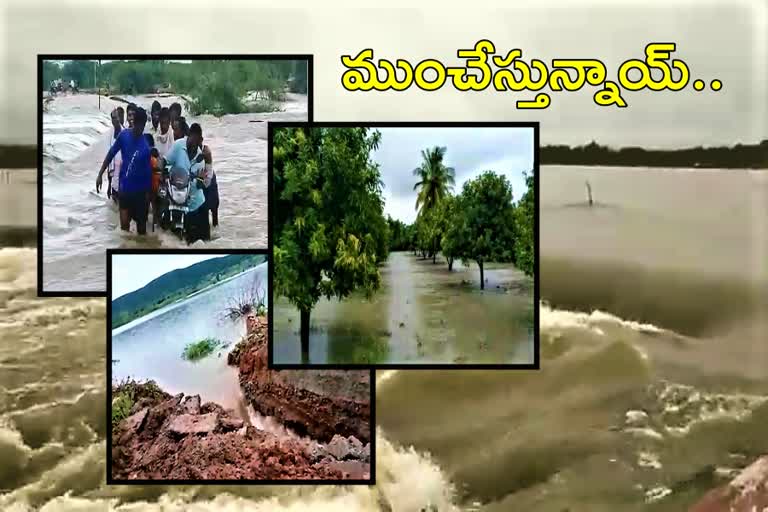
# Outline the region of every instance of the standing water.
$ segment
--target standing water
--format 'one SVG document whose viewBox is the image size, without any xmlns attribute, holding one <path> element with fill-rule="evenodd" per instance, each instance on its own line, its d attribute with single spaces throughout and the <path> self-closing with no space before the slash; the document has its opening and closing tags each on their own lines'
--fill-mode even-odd
<svg viewBox="0 0 768 512">
<path fill-rule="evenodd" d="M 136 235 L 134 224 L 130 233 L 120 231 L 117 208 L 106 196 L 107 178 L 104 174 L 104 188 L 99 195 L 95 191 L 96 177 L 111 140 L 110 112 L 119 105 L 125 108 L 126 103 L 102 97 L 100 101 L 95 94 L 60 95 L 49 103 L 43 117 L 43 286 L 46 291 L 104 291 L 106 276 L 105 249 L 132 247 L 187 247 L 183 241 L 158 229 L 144 237 Z M 209 116 L 194 117 L 184 110 L 188 125 L 196 122 L 201 125 L 205 142 L 211 149 L 220 194 L 219 226 L 212 231 L 212 239 L 205 247 L 234 248 L 267 247 L 267 121 L 307 121 L 307 96 L 289 94 L 281 112 L 271 113 L 227 115 L 220 118 Z M 149 110 L 155 98 L 165 107 L 177 101 L 184 105 L 183 98 L 160 96 L 124 97 Z"/>
<path fill-rule="evenodd" d="M 534 362 L 533 281 L 510 264 L 486 264 L 486 289 L 480 290 L 480 274 L 476 263 L 465 266 L 457 260 L 451 272 L 441 257 L 434 263 L 406 252 L 392 252 L 381 269 L 382 286 L 369 300 L 358 293 L 341 301 L 321 299 L 312 311 L 311 318 L 309 363 L 406 363 L 459 364 L 476 363 L 530 363 Z M 278 364 L 301 363 L 301 355 L 298 310 L 284 299 L 275 302 L 274 323 L 274 361 Z"/>
<path fill-rule="evenodd" d="M 0 210 L 0 247 L 11 246 L 19 246 L 32 247 L 36 246 L 37 232 L 36 228 L 37 200 L 37 175 L 33 169 L 0 169 L 0 204 L 4 206 Z"/>
<path fill-rule="evenodd" d="M 35 298 L 34 250 L 0 251 L 0 280 L 2 290 L 0 336 L 15 343 L 0 345 L 0 494 L 0 510 L 27 510 L 44 506 L 55 511 L 174 512 L 194 510 L 405 512 L 422 510 L 500 512 L 521 510 L 535 512 L 682 512 L 734 471 L 768 450 L 765 428 L 768 417 L 767 347 L 768 173 L 735 171 L 559 168 L 541 168 L 541 292 L 552 307 L 541 307 L 542 357 L 541 371 L 390 371 L 377 373 L 377 485 L 368 487 L 156 486 L 105 486 L 104 301 Z M 585 207 L 584 182 L 588 178 L 597 196 L 592 208 Z"/>
<path fill-rule="evenodd" d="M 200 395 L 203 402 L 215 402 L 226 408 L 239 409 L 242 402 L 236 369 L 227 365 L 227 354 L 245 334 L 244 318 L 232 320 L 224 314 L 232 298 L 241 295 L 242 290 L 250 290 L 254 282 L 258 282 L 262 293 L 266 298 L 267 267 L 265 263 L 179 302 L 171 304 L 112 331 L 112 362 L 113 380 L 118 382 L 129 377 L 138 380 L 153 380 L 164 390 L 172 394 Z M 186 345 L 206 338 L 212 338 L 222 343 L 211 355 L 194 362 L 183 359 L 182 354 Z"/>
</svg>

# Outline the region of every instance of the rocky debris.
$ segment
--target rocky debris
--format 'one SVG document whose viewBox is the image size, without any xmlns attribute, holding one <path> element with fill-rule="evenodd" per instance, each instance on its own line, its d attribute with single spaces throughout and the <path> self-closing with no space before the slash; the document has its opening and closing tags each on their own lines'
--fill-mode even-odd
<svg viewBox="0 0 768 512">
<path fill-rule="evenodd" d="M 213 432 L 217 427 L 219 423 L 218 416 L 214 413 L 200 415 L 190 414 L 184 414 L 174 417 L 169 424 L 168 430 L 173 434 L 178 436 L 182 436 L 198 434 L 208 434 Z"/>
<path fill-rule="evenodd" d="M 132 415 L 124 420 L 125 424 L 125 429 L 131 433 L 135 433 L 139 431 L 143 427 L 149 411 L 149 408 L 145 407 L 138 412 Z"/>
<path fill-rule="evenodd" d="M 200 414 L 201 406 L 201 399 L 199 395 L 185 397 L 186 398 L 183 403 L 183 407 L 186 412 L 193 415 Z"/>
<path fill-rule="evenodd" d="M 337 461 L 325 460 L 322 462 L 313 466 L 313 467 L 320 468 L 324 468 L 340 472 L 343 479 L 362 480 L 370 480 L 370 465 L 364 462 L 352 460 L 346 461 Z"/>
<path fill-rule="evenodd" d="M 241 419 L 229 417 L 226 417 L 221 419 L 219 423 L 223 431 L 227 431 L 240 430 L 244 425 L 244 421 Z"/>
<path fill-rule="evenodd" d="M 742 471 L 728 484 L 712 491 L 705 495 L 697 504 L 690 508 L 688 512 L 751 512 L 765 510 L 768 506 L 768 456 L 763 456 Z"/>
<path fill-rule="evenodd" d="M 267 479 L 323 479 L 327 480 L 360 479 L 370 471 L 370 465 L 361 461 L 342 461 L 361 465 L 347 464 L 341 465 L 324 450 L 319 457 L 310 458 L 310 441 L 297 438 L 283 438 L 245 424 L 243 420 L 216 404 L 210 403 L 199 405 L 199 397 L 159 395 L 154 402 L 149 399 L 143 401 L 144 407 L 119 423 L 112 432 L 112 477 L 119 480 L 130 479 L 187 479 L 191 480 L 234 479 L 262 480 Z"/>
<path fill-rule="evenodd" d="M 313 443 L 308 446 L 307 454 L 310 460 L 314 463 L 326 458 L 329 454 L 325 447 L 322 445 L 317 443 Z"/>
<path fill-rule="evenodd" d="M 248 403 L 259 413 L 272 417 L 293 432 L 289 435 L 263 431 L 251 425 L 249 418 L 241 418 L 239 413 L 209 402 L 201 404 L 201 396 L 169 395 L 153 384 L 145 389 L 139 384 L 134 384 L 135 403 L 130 416 L 113 427 L 111 476 L 116 480 L 135 479 L 158 480 L 169 479 L 190 480 L 241 479 L 256 480 L 277 479 L 370 480 L 370 441 L 373 434 L 370 419 L 370 372 L 333 370 L 270 370 L 267 363 L 267 318 L 250 315 L 246 319 L 249 334 L 228 353 L 228 363 L 238 367 L 241 387 Z"/>
<path fill-rule="evenodd" d="M 364 455 L 364 446 L 358 439 L 352 436 L 345 438 L 336 434 L 327 446 L 326 451 L 331 455 L 338 460 L 353 459 L 362 459 Z"/>
<path fill-rule="evenodd" d="M 363 442 L 369 442 L 372 434 L 370 418 L 370 373 L 366 370 L 272 370 L 268 368 L 267 333 L 267 318 L 250 315 L 247 319 L 248 335 L 232 349 L 228 357 L 228 364 L 238 366 L 241 387 L 250 405 L 261 414 L 274 417 L 284 425 L 300 435 L 306 435 L 322 442 L 330 442 L 337 433 L 344 437 L 353 436 Z"/>
</svg>

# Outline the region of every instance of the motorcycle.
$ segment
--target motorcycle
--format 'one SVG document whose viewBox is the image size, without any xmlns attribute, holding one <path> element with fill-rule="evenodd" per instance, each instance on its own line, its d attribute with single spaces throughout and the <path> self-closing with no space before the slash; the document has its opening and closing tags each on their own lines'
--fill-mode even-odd
<svg viewBox="0 0 768 512">
<path fill-rule="evenodd" d="M 160 228 L 171 231 L 184 240 L 186 226 L 186 217 L 189 210 L 188 205 L 193 185 L 188 171 L 179 167 L 173 167 L 170 171 L 164 170 L 163 179 L 157 194 L 160 205 Z"/>
</svg>

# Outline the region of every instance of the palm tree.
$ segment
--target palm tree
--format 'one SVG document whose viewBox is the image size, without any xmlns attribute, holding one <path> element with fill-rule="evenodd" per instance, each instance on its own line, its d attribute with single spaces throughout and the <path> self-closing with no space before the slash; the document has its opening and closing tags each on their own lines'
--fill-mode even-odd
<svg viewBox="0 0 768 512">
<path fill-rule="evenodd" d="M 423 161 L 420 166 L 413 170 L 413 175 L 420 179 L 414 186 L 414 191 L 418 190 L 416 209 L 421 212 L 431 210 L 446 196 L 452 192 L 455 181 L 455 168 L 445 166 L 443 161 L 447 148 L 436 146 L 430 149 L 425 149 L 421 151 Z"/>
</svg>

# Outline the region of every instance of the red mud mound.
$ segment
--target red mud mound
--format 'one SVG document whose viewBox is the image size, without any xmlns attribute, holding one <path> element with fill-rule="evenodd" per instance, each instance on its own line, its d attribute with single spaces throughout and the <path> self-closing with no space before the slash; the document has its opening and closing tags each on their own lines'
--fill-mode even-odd
<svg viewBox="0 0 768 512">
<path fill-rule="evenodd" d="M 234 413 L 212 403 L 200 404 L 200 396 L 169 395 L 161 391 L 155 391 L 152 397 L 140 397 L 131 410 L 131 415 L 123 420 L 112 431 L 112 477 L 119 480 L 130 479 L 162 480 L 169 479 L 211 480 L 220 479 L 247 479 L 251 480 L 272 479 L 370 479 L 369 447 L 354 438 L 347 439 L 337 436 L 327 445 L 291 438 L 282 438 L 246 425 Z"/>
<path fill-rule="evenodd" d="M 370 421 L 370 373 L 366 370 L 270 370 L 268 366 L 267 343 L 267 320 L 263 317 L 248 316 L 247 320 L 248 334 L 232 351 L 228 357 L 229 364 L 238 366 L 241 386 L 247 400 L 259 413 L 273 417 L 297 433 L 325 442 L 332 440 L 336 434 L 346 437 L 353 436 L 365 443 L 370 442 L 372 431 Z"/>
<path fill-rule="evenodd" d="M 760 512 L 768 509 L 768 456 L 763 456 L 746 468 L 728 484 L 712 491 L 705 495 L 703 499 L 688 511 L 691 512 Z"/>
</svg>

